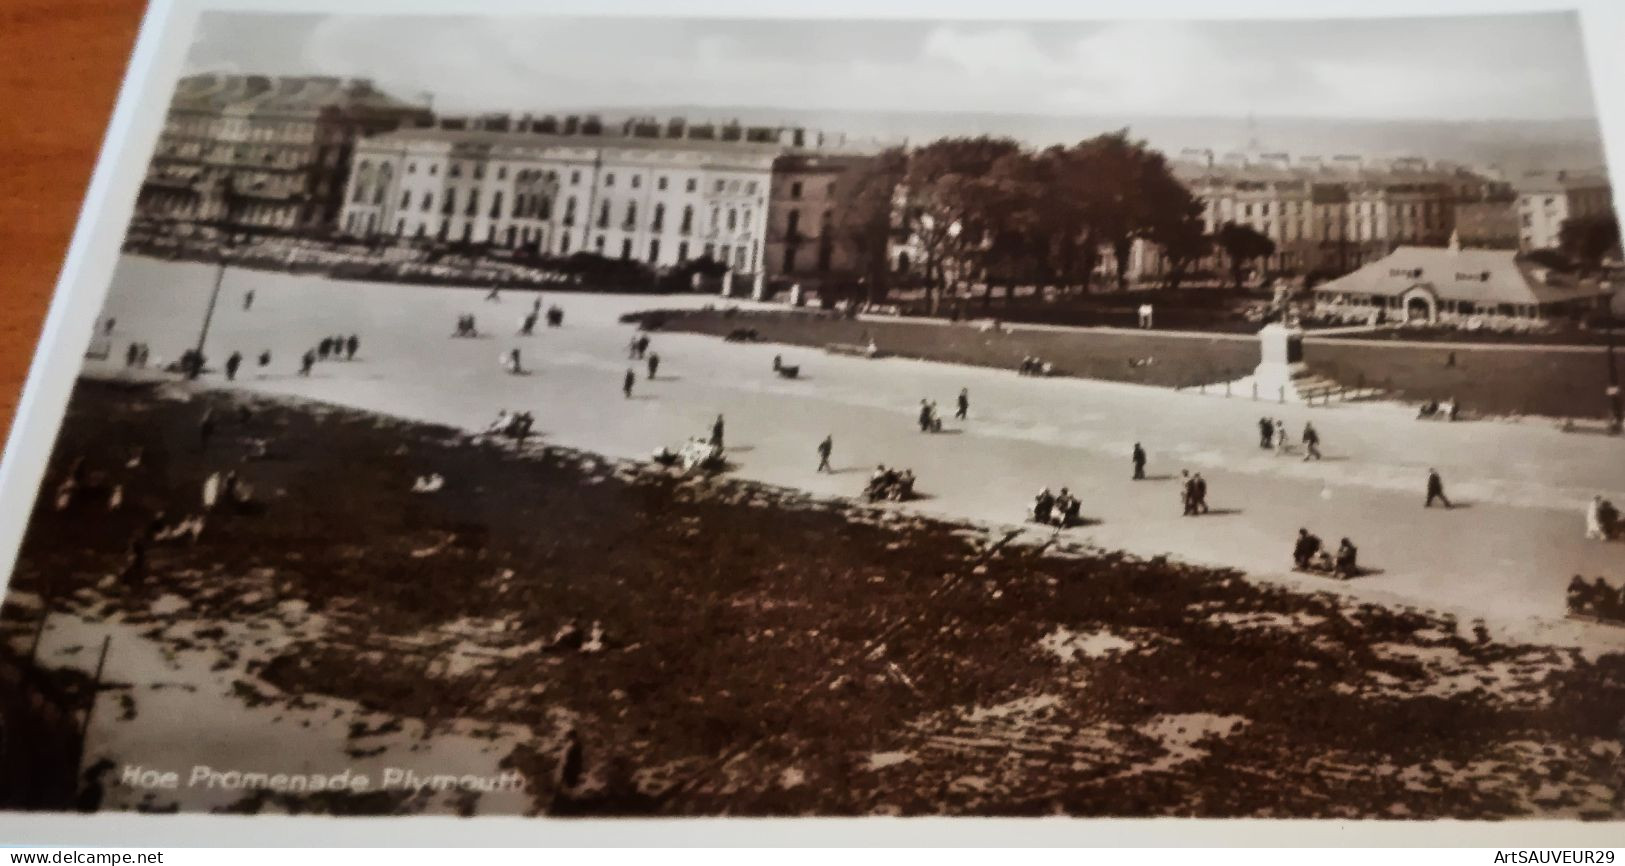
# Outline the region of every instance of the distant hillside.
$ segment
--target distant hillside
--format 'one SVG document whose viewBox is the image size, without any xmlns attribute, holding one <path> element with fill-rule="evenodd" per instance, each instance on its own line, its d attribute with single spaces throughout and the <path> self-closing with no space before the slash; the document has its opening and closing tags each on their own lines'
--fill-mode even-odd
<svg viewBox="0 0 1625 866">
<path fill-rule="evenodd" d="M 1237 117 L 1080 116 L 1074 117 L 1021 114 L 858 111 L 676 105 L 569 109 L 578 112 L 597 112 L 608 118 L 642 115 L 720 120 L 737 119 L 747 124 L 783 124 L 846 133 L 849 138 L 869 138 L 892 142 L 922 142 L 949 135 L 999 134 L 1014 137 L 1038 147 L 1074 141 L 1124 127 L 1175 157 L 1184 148 L 1212 149 L 1218 153 L 1246 148 L 1251 141 L 1267 151 L 1283 151 L 1294 155 L 1359 154 L 1368 157 L 1416 156 L 1480 166 L 1498 165 L 1510 178 L 1532 170 L 1599 168 L 1605 165 L 1600 130 L 1595 120 L 1537 121 L 1399 121 L 1261 117 L 1253 121 Z"/>
</svg>

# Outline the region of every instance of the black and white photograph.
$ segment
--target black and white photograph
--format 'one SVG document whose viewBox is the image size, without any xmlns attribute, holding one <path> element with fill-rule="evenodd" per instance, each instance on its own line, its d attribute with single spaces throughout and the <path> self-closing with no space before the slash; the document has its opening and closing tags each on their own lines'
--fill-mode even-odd
<svg viewBox="0 0 1625 866">
<path fill-rule="evenodd" d="M 145 167 L 106 201 L 123 225 L 109 279 L 83 289 L 100 310 L 60 374 L 73 380 L 40 461 L 6 479 L 28 489 L 0 617 L 0 809 L 25 812 L 577 818 L 1002 817 L 1424 821 L 1625 821 L 1625 263 L 1581 16 L 1573 12 L 1353 18 L 1039 20 L 459 13 L 204 11 L 125 151 Z"/>
</svg>

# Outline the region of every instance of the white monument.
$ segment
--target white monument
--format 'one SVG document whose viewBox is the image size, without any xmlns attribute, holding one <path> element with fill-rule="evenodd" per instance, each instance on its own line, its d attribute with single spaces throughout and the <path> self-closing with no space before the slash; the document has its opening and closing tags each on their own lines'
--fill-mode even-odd
<svg viewBox="0 0 1625 866">
<path fill-rule="evenodd" d="M 733 292 L 733 270 L 730 268 L 724 272 L 721 280 L 720 289 L 720 295 L 723 297 L 731 297 Z"/>
<path fill-rule="evenodd" d="M 1258 388 L 1259 396 L 1267 398 L 1284 394 L 1286 399 L 1295 399 L 1297 395 L 1295 381 L 1307 375 L 1307 367 L 1303 360 L 1303 331 L 1295 326 L 1272 321 L 1259 331 L 1261 360 L 1254 372 L 1253 379 Z"/>
</svg>

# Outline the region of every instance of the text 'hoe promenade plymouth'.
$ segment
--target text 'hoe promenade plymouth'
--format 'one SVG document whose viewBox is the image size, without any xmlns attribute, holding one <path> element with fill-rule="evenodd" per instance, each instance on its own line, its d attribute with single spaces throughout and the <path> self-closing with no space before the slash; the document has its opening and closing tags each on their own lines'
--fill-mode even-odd
<svg viewBox="0 0 1625 866">
<path fill-rule="evenodd" d="M 1076 817 L 1625 820 L 1625 441 L 1616 342 L 1625 338 L 1625 261 L 1576 16 L 1150 23 L 508 19 L 208 14 L 163 113 L 120 252 L 0 610 L 0 804 L 10 809 L 378 815 L 670 816 L 1057 815 Z"/>
</svg>

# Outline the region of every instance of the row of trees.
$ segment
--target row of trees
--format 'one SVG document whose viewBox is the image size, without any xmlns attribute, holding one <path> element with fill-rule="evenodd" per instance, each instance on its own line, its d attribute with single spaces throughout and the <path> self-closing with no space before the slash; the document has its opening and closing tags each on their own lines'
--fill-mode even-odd
<svg viewBox="0 0 1625 866">
<path fill-rule="evenodd" d="M 1168 282 L 1173 288 L 1216 247 L 1224 251 L 1238 285 L 1247 263 L 1275 252 L 1272 240 L 1246 226 L 1228 223 L 1210 236 L 1205 231 L 1201 203 L 1172 173 L 1164 156 L 1123 131 L 1093 137 L 1071 146 L 1032 151 L 1005 137 L 945 138 L 909 151 L 891 150 L 848 174 L 839 186 L 834 225 L 840 241 L 849 245 L 872 299 L 884 294 L 889 274 L 888 245 L 892 239 L 910 239 L 931 308 L 935 311 L 942 295 L 972 285 L 985 285 L 984 299 L 991 304 L 996 287 L 1002 286 L 1008 300 L 1018 284 L 1087 289 L 1104 255 L 1115 260 L 1116 281 L 1124 284 L 1135 242 L 1154 243 L 1166 260 Z"/>
</svg>

